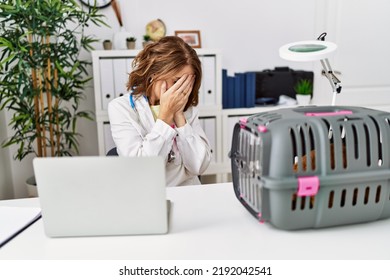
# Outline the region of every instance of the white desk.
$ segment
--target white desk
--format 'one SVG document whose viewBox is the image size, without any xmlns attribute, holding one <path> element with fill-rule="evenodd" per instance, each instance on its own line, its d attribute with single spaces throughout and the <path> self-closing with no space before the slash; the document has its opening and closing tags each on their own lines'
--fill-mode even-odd
<svg viewBox="0 0 390 280">
<path fill-rule="evenodd" d="M 44 233 L 41 219 L 0 249 L 0 259 L 136 259 L 140 260 L 155 259 L 185 260 L 194 259 L 217 259 L 221 260 L 234 259 L 390 259 L 390 219 L 355 225 L 321 229 L 297 231 L 284 231 L 276 229 L 268 224 L 259 224 L 239 202 L 234 195 L 231 183 L 171 188 L 167 188 L 167 196 L 173 203 L 170 224 L 170 233 L 164 235 L 105 237 L 57 238 L 47 238 Z M 19 206 L 39 206 L 39 199 L 1 200 L 0 205 Z"/>
</svg>

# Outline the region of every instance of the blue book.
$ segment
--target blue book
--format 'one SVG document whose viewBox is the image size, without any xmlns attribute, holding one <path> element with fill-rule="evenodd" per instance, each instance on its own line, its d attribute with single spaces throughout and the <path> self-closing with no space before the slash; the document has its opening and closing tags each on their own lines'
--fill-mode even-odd
<svg viewBox="0 0 390 280">
<path fill-rule="evenodd" d="M 246 86 L 245 81 L 246 81 L 244 73 L 235 73 L 235 96 L 236 100 L 235 104 L 235 108 L 241 108 L 246 107 Z"/>
<path fill-rule="evenodd" d="M 255 107 L 256 93 L 256 73 L 254 72 L 247 72 L 245 73 L 246 79 L 246 100 L 245 104 L 247 108 L 254 107 Z"/>
<path fill-rule="evenodd" d="M 227 77 L 228 81 L 228 97 L 227 104 L 228 104 L 227 108 L 236 108 L 234 107 L 235 97 L 235 78 L 230 76 Z"/>
<path fill-rule="evenodd" d="M 228 82 L 227 69 L 222 69 L 222 105 L 223 109 L 228 108 Z"/>
<path fill-rule="evenodd" d="M 242 97 L 241 99 L 242 94 L 241 89 L 241 81 L 238 73 L 235 73 L 234 80 L 234 101 L 233 108 L 238 108 L 242 107 L 241 105 Z"/>
<path fill-rule="evenodd" d="M 240 86 L 241 96 L 241 106 L 239 106 L 243 108 L 246 107 L 246 77 L 245 73 L 240 73 L 239 75 L 241 87 Z"/>
</svg>

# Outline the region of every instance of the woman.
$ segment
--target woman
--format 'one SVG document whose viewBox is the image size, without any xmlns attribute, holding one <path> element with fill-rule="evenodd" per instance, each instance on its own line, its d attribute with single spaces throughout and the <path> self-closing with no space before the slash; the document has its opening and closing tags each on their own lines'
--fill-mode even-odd
<svg viewBox="0 0 390 280">
<path fill-rule="evenodd" d="M 167 36 L 154 43 L 147 45 L 137 56 L 133 62 L 133 70 L 130 74 L 127 88 L 131 93 L 115 99 L 109 103 L 108 111 L 112 134 L 119 156 L 162 156 L 166 162 L 166 178 L 168 186 L 201 184 L 198 178 L 207 168 L 211 159 L 211 150 L 205 134 L 200 125 L 197 106 L 198 102 L 198 92 L 200 87 L 202 74 L 200 61 L 195 51 L 181 39 L 175 36 Z"/>
</svg>

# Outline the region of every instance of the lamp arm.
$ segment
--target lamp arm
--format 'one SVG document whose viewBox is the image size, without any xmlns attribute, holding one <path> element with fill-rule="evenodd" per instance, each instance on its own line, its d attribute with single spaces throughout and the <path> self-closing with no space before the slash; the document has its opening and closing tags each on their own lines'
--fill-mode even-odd
<svg viewBox="0 0 390 280">
<path fill-rule="evenodd" d="M 336 102 L 336 95 L 341 92 L 341 87 L 340 83 L 341 83 L 340 79 L 333 73 L 332 67 L 331 67 L 328 59 L 326 57 L 325 59 L 321 59 L 322 68 L 324 69 L 324 74 L 325 76 L 328 80 L 331 86 L 333 91 L 332 104 L 334 106 Z"/>
<path fill-rule="evenodd" d="M 333 91 L 333 98 L 332 105 L 335 105 L 335 96 L 340 93 L 342 88 L 340 79 L 335 75 L 327 58 L 320 60 L 323 68 L 324 74 L 330 83 Z"/>
<path fill-rule="evenodd" d="M 340 79 L 336 76 L 332 69 L 328 59 L 326 58 L 327 59 L 322 59 L 320 60 L 323 68 L 323 74 L 326 76 L 330 83 L 334 92 L 340 93 L 342 88 L 340 84 L 341 83 Z"/>
</svg>

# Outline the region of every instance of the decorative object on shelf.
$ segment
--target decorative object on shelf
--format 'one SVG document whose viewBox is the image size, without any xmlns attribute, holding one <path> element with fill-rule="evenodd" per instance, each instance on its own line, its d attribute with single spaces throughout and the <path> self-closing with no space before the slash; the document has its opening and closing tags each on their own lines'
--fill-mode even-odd
<svg viewBox="0 0 390 280">
<path fill-rule="evenodd" d="M 123 28 L 123 25 L 120 9 L 118 2 L 115 0 L 110 1 L 112 2 L 112 6 L 115 14 L 117 18 L 118 22 L 121 28 L 122 26 Z"/>
<path fill-rule="evenodd" d="M 116 1 L 114 0 L 80 0 L 81 3 L 91 8 L 95 7 L 100 9 L 103 8 L 108 7 L 111 3 L 112 2 Z"/>
<path fill-rule="evenodd" d="M 118 21 L 120 27 L 119 31 L 114 33 L 113 40 L 113 45 L 114 49 L 127 49 L 126 38 L 130 37 L 133 35 L 131 33 L 127 32 L 123 24 L 120 8 L 119 3 L 115 0 L 113 0 L 111 4 L 113 8 L 116 17 Z"/>
<path fill-rule="evenodd" d="M 134 37 L 127 37 L 126 40 L 127 49 L 135 49 L 136 38 Z"/>
<path fill-rule="evenodd" d="M 104 50 L 111 50 L 112 48 L 112 41 L 107 39 L 103 41 L 103 46 Z"/>
<path fill-rule="evenodd" d="M 175 36 L 177 36 L 181 38 L 188 44 L 192 47 L 195 48 L 201 48 L 201 40 L 200 31 L 198 30 L 183 31 L 179 30 L 180 31 L 175 31 Z"/>
<path fill-rule="evenodd" d="M 128 49 L 127 44 L 127 38 L 132 37 L 132 34 L 126 31 L 126 29 L 122 26 L 121 28 L 120 26 L 120 31 L 115 33 L 114 34 L 113 41 L 113 45 L 114 49 L 120 49 L 118 50 Z"/>
<path fill-rule="evenodd" d="M 342 88 L 340 84 L 341 82 L 336 76 L 333 71 L 327 58 L 337 49 L 337 45 L 331 42 L 326 42 L 325 40 L 326 32 L 324 32 L 316 40 L 308 41 L 303 41 L 286 44 L 279 49 L 279 56 L 287 60 L 303 62 L 311 61 L 320 60 L 324 71 L 323 72 L 326 77 L 329 81 L 331 85 L 333 94 L 332 99 L 332 105 L 335 105 L 336 95 L 340 93 Z"/>
<path fill-rule="evenodd" d="M 312 97 L 313 87 L 313 85 L 311 81 L 307 79 L 300 79 L 296 84 L 294 87 L 294 91 L 296 92 L 296 99 L 298 103 L 298 105 L 309 105 Z"/>
<path fill-rule="evenodd" d="M 164 23 L 161 19 L 157 19 L 150 22 L 146 25 L 146 35 L 150 35 L 149 36 L 152 41 L 157 41 L 166 35 L 166 27 Z"/>
<path fill-rule="evenodd" d="M 38 157 L 59 156 L 70 156 L 78 153 L 78 144 L 77 120 L 85 118 L 92 120 L 92 113 L 80 108 L 80 101 L 84 96 L 83 89 L 93 77 L 88 78 L 86 69 L 91 62 L 81 59 L 79 55 L 83 49 L 88 51 L 93 49 L 92 44 L 99 41 L 85 34 L 84 29 L 92 23 L 98 26 L 106 25 L 103 20 L 104 16 L 98 13 L 98 9 L 92 7 L 88 11 L 84 11 L 75 1 L 37 0 L 27 0 L 21 1 L 5 0 L 0 7 L 0 20 L 2 24 L 0 31 L 0 74 L 1 78 L 0 95 L 0 109 L 10 110 L 12 114 L 9 124 L 12 130 L 12 135 L 2 143 L 2 147 L 18 146 L 13 159 L 23 160 L 27 155 L 32 154 Z"/>
<path fill-rule="evenodd" d="M 144 48 L 147 44 L 152 43 L 152 41 L 149 35 L 147 34 L 146 33 L 143 37 L 143 46 Z"/>
</svg>

